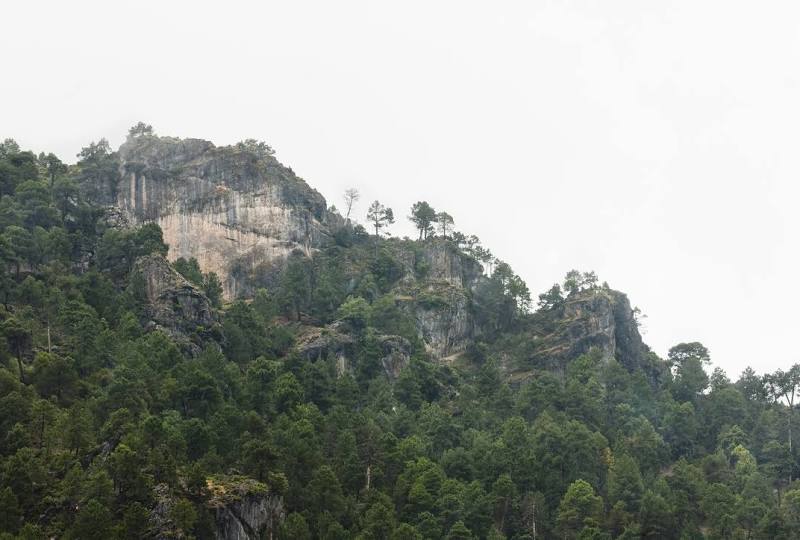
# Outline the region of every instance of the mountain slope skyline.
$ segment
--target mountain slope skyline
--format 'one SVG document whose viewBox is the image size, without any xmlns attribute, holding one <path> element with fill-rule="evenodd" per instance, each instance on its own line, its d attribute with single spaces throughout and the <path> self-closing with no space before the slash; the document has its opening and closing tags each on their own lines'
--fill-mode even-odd
<svg viewBox="0 0 800 540">
<path fill-rule="evenodd" d="M 271 142 L 282 160 L 297 169 L 334 203 L 347 187 L 358 186 L 369 200 L 380 198 L 394 208 L 408 208 L 417 196 L 450 211 L 464 228 L 475 231 L 501 258 L 511 261 L 535 291 L 544 289 L 570 268 L 593 269 L 629 293 L 650 317 L 649 338 L 663 356 L 670 344 L 688 335 L 709 345 L 715 362 L 734 373 L 753 362 L 774 370 L 785 358 L 794 330 L 792 306 L 800 302 L 800 292 L 788 286 L 800 261 L 795 238 L 800 222 L 793 203 L 800 198 L 797 124 L 800 108 L 795 97 L 800 74 L 800 47 L 795 26 L 800 7 L 784 0 L 756 10 L 748 4 L 716 0 L 697 6 L 689 2 L 642 6 L 625 2 L 612 6 L 515 2 L 498 12 L 489 6 L 448 2 L 435 6 L 412 2 L 386 12 L 360 0 L 336 9 L 315 1 L 303 6 L 235 4 L 225 13 L 202 1 L 189 10 L 146 1 L 123 17 L 113 16 L 94 0 L 66 6 L 52 1 L 18 5 L 9 14 L 17 23 L 0 37 L 17 82 L 1 90 L 2 137 L 16 137 L 24 147 L 52 151 L 70 161 L 84 143 L 107 135 L 116 147 L 131 124 L 144 119 L 164 134 L 204 137 L 225 145 L 247 136 Z M 45 32 L 59 46 L 43 47 L 39 38 Z M 89 69 L 86 50 L 104 69 Z M 41 21 L 40 6 L 53 16 Z M 536 246 L 525 244 L 539 230 Z"/>
<path fill-rule="evenodd" d="M 522 222 L 521 226 L 510 226 L 503 220 L 492 217 L 497 208 L 487 206 L 483 201 L 453 200 L 441 195 L 438 188 L 422 190 L 434 193 L 433 197 L 388 191 L 392 199 L 383 198 L 382 184 L 344 184 L 338 194 L 325 185 L 331 180 L 329 175 L 321 174 L 323 186 L 297 168 L 297 174 L 322 193 L 329 206 L 341 207 L 344 203 L 342 195 L 345 189 L 355 187 L 360 190 L 361 198 L 355 205 L 352 217 L 356 222 L 364 222 L 367 207 L 374 198 L 378 198 L 397 211 L 397 219 L 388 231 L 395 236 L 413 236 L 417 233 L 406 217 L 413 202 L 420 199 L 430 200 L 435 207 L 450 212 L 456 219 L 455 228 L 469 230 L 483 239 L 497 257 L 510 262 L 535 292 L 543 292 L 554 282 L 559 282 L 569 269 L 594 270 L 614 286 L 627 292 L 644 314 L 642 332 L 655 351 L 664 358 L 669 347 L 681 341 L 701 341 L 710 348 L 714 364 L 735 375 L 751 365 L 768 371 L 785 363 L 783 356 L 769 353 L 770 347 L 776 347 L 778 342 L 768 338 L 766 348 L 755 342 L 730 339 L 727 330 L 720 337 L 712 324 L 714 318 L 706 317 L 698 309 L 689 309 L 688 316 L 681 307 L 688 308 L 691 294 L 699 295 L 699 301 L 721 295 L 731 302 L 730 294 L 718 288 L 735 287 L 726 280 L 731 278 L 723 272 L 709 279 L 724 279 L 719 282 L 700 283 L 700 290 L 685 289 L 686 296 L 679 296 L 681 288 L 645 259 L 638 260 L 633 269 L 657 273 L 661 281 L 641 283 L 641 278 L 615 263 L 613 255 L 624 249 L 627 257 L 640 246 L 629 245 L 620 240 L 611 245 L 597 241 L 592 234 L 581 235 L 578 245 L 568 246 L 561 241 L 538 257 L 538 239 L 543 238 L 526 228 L 525 219 L 512 216 L 508 220 Z M 563 267 L 559 265 L 571 250 L 586 248 L 589 257 L 570 257 L 579 263 Z M 125 135 L 109 136 L 112 148 L 119 148 L 125 141 Z M 533 239 L 530 249 L 520 250 L 508 245 L 516 240 L 523 244 Z M 216 146 L 235 145 L 242 138 L 218 142 Z M 276 156 L 290 167 L 296 166 L 282 157 L 280 148 L 276 148 Z M 581 263 L 583 259 L 598 261 L 598 266 L 587 266 Z M 759 353 L 743 353 L 741 347 L 757 349 Z M 755 314 L 736 318 L 747 323 L 748 316 L 761 319 Z M 558 235 L 546 235 L 545 245 Z M 312 159 L 308 164 L 313 170 L 317 166 Z M 398 199 L 406 202 L 403 206 L 393 203 Z M 740 331 L 743 336 L 754 335 L 749 331 Z M 487 187 L 476 190 L 479 194 L 491 188 Z M 598 252 L 607 247 L 610 251 L 606 253 Z M 476 229 L 467 229 L 473 222 Z M 622 278 L 615 278 L 615 273 L 620 273 Z M 126 133 L 128 128 L 115 131 Z M 661 311 L 653 307 L 663 306 Z M 87 143 L 78 143 L 81 148 Z"/>
</svg>

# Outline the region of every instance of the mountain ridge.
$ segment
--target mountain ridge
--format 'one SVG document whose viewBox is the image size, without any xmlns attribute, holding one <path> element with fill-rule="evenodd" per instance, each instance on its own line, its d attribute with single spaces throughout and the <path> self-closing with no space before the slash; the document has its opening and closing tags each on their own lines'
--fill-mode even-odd
<svg viewBox="0 0 800 540">
<path fill-rule="evenodd" d="M 117 152 L 119 179 L 115 199 L 110 191 L 96 201 L 116 208 L 129 225 L 154 222 L 162 229 L 170 260 L 196 258 L 202 272 L 219 275 L 226 300 L 252 297 L 258 285 L 273 286 L 292 252 L 299 251 L 306 256 L 335 244 L 334 234 L 352 225 L 329 209 L 324 197 L 275 159 L 270 146 L 254 141 L 219 147 L 204 139 L 164 137 L 141 131 L 130 135 Z M 439 358 L 460 354 L 480 331 L 472 316 L 472 295 L 484 273 L 480 263 L 446 239 L 431 239 L 416 250 L 396 241 L 393 254 L 401 261 L 403 276 L 392 290 L 398 298 L 412 297 L 416 326 L 428 352 Z M 624 350 L 626 342 L 634 349 L 624 354 L 623 365 L 632 370 L 639 365 L 642 345 L 627 298 L 616 295 L 613 303 L 588 309 L 602 313 L 588 321 L 598 323 L 601 318 L 607 319 L 596 344 L 607 357 L 616 357 L 615 320 L 627 338 L 620 341 Z M 570 360 L 588 351 L 593 328 L 573 328 L 561 338 L 562 355 Z M 415 301 L 420 294 L 436 298 L 440 304 L 434 308 L 429 303 Z M 419 263 L 428 266 L 423 280 L 415 279 L 415 269 Z M 567 301 L 566 308 L 575 310 L 580 304 Z M 102 193 L 95 184 L 85 192 Z M 565 318 L 576 317 L 576 313 L 565 313 Z"/>
<path fill-rule="evenodd" d="M 712 355 L 700 342 L 679 343 L 662 360 L 643 343 L 629 299 L 588 272 L 571 271 L 533 303 L 525 282 L 475 238 L 454 230 L 454 217 L 419 200 L 410 211 L 419 239 L 386 237 L 395 213 L 377 200 L 370 205 L 367 229 L 334 213 L 317 193 L 273 162 L 269 146 L 256 140 L 218 149 L 203 141 L 154 138 L 148 126 L 135 125 L 122 159 L 102 140 L 84 148 L 76 165 L 66 166 L 52 154 L 33 155 L 9 140 L 0 143 L 0 523 L 0 540 L 59 538 L 338 539 L 580 539 L 795 538 L 800 532 L 800 456 L 795 439 L 800 366 L 761 375 L 749 368 L 733 383 L 721 369 L 706 372 Z M 200 227 L 185 227 L 186 258 L 158 223 L 189 217 L 228 231 L 238 227 L 265 238 L 234 250 Z M 210 248 L 235 283 L 226 290 L 214 267 L 192 256 Z M 262 203 L 275 213 L 249 210 Z"/>
</svg>

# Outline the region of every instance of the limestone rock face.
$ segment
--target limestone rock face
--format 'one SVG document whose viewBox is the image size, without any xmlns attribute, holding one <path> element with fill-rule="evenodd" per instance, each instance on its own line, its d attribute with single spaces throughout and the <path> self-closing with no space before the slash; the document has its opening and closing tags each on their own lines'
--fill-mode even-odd
<svg viewBox="0 0 800 540">
<path fill-rule="evenodd" d="M 159 224 L 169 245 L 169 259 L 195 257 L 204 272 L 215 272 L 222 280 L 225 298 L 247 295 L 258 282 L 278 270 L 289 253 L 297 248 L 308 255 L 329 237 L 328 224 L 338 218 L 327 211 L 324 198 L 266 151 L 243 146 L 216 147 L 208 141 L 145 135 L 128 139 L 118 150 L 120 178 L 113 203 L 131 224 L 153 221 Z"/>
<path fill-rule="evenodd" d="M 147 315 L 154 327 L 161 329 L 181 342 L 186 341 L 188 335 L 192 335 L 198 332 L 211 332 L 218 324 L 217 317 L 209 300 L 200 290 L 184 278 L 160 255 L 153 254 L 138 258 L 134 263 L 133 274 L 142 278 L 147 302 Z"/>
<path fill-rule="evenodd" d="M 239 476 L 216 476 L 207 479 L 205 510 L 210 512 L 215 525 L 214 536 L 217 540 L 255 540 L 267 537 L 274 537 L 285 515 L 282 497 L 270 492 L 267 486 L 253 479 Z M 141 537 L 162 540 L 181 537 L 181 533 L 172 521 L 171 516 L 177 497 L 166 484 L 158 484 L 154 489 L 155 505 L 150 514 L 149 530 Z"/>
<path fill-rule="evenodd" d="M 409 363 L 412 349 L 411 343 L 406 339 L 400 336 L 388 335 L 382 335 L 377 337 L 382 354 L 381 363 L 387 376 L 393 381 L 397 380 L 403 368 Z"/>
<path fill-rule="evenodd" d="M 466 291 L 457 287 L 443 287 L 435 285 L 428 285 L 424 291 L 427 295 L 433 295 L 434 299 L 430 300 L 426 297 L 414 307 L 414 315 L 418 332 L 426 346 L 427 350 L 436 358 L 441 358 L 463 351 L 475 334 L 475 325 L 469 309 L 469 299 Z"/>
<path fill-rule="evenodd" d="M 272 288 L 290 253 L 298 251 L 309 256 L 332 241 L 332 232 L 345 226 L 340 215 L 328 211 L 324 198 L 273 157 L 268 147 L 251 144 L 217 147 L 209 141 L 145 135 L 130 136 L 114 155 L 118 169 L 113 181 L 86 176 L 83 190 L 108 208 L 112 221 L 120 226 L 134 226 L 149 222 L 158 223 L 169 247 L 167 259 L 196 258 L 203 272 L 214 272 L 221 280 L 225 299 L 251 297 L 257 287 Z M 410 311 L 428 351 L 437 358 L 461 352 L 477 332 L 470 312 L 471 292 L 484 273 L 479 263 L 454 247 L 450 241 L 436 238 L 400 248 L 400 259 L 407 270 L 396 291 L 400 297 L 413 299 L 404 304 Z M 191 325 L 206 326 L 212 316 L 204 311 L 198 291 L 184 281 L 178 283 L 165 266 L 147 260 L 148 286 L 155 324 L 174 330 L 180 325 L 176 312 L 185 316 L 185 328 Z M 346 360 L 345 344 L 334 344 L 329 336 L 305 344 L 307 357 L 325 349 Z M 405 354 L 386 353 L 386 373 L 396 373 Z"/>
<path fill-rule="evenodd" d="M 474 259 L 467 256 L 454 247 L 450 242 L 442 239 L 433 238 L 426 242 L 420 254 L 422 261 L 427 267 L 426 279 L 432 282 L 442 283 L 443 282 L 462 289 L 471 290 L 482 276 L 484 268 Z"/>
<path fill-rule="evenodd" d="M 217 540 L 256 540 L 261 538 L 271 520 L 271 516 L 279 512 L 283 513 L 282 500 L 272 497 L 258 497 L 246 496 L 241 500 L 215 509 L 215 519 L 216 527 L 215 536 Z M 272 532 L 276 532 L 273 527 Z"/>
<path fill-rule="evenodd" d="M 630 371 L 640 368 L 648 349 L 643 342 L 629 301 L 626 295 L 620 292 L 602 288 L 571 294 L 561 309 L 554 312 L 537 314 L 540 320 L 549 317 L 547 333 L 539 330 L 534 338 L 537 344 L 533 355 L 534 359 L 545 360 L 552 365 L 562 365 L 593 348 L 599 349 L 605 358 L 614 358 Z"/>
<path fill-rule="evenodd" d="M 337 368 L 337 374 L 341 375 L 346 372 L 353 357 L 355 341 L 350 335 L 343 333 L 337 323 L 324 328 L 313 327 L 309 328 L 299 336 L 294 348 L 302 358 L 311 361 L 323 360 L 332 355 L 336 358 Z"/>
<path fill-rule="evenodd" d="M 218 540 L 254 540 L 266 537 L 274 537 L 285 513 L 281 497 L 269 493 L 265 485 L 248 478 L 235 477 L 215 478 L 208 479 L 207 484 L 211 497 L 206 506 L 213 512 L 216 528 L 214 537 Z"/>
<path fill-rule="evenodd" d="M 354 367 L 354 354 L 356 342 L 354 338 L 342 324 L 337 322 L 323 328 L 311 327 L 302 332 L 295 345 L 295 349 L 302 358 L 311 361 L 323 360 L 331 356 L 335 357 L 337 366 L 337 374 L 340 376 Z M 409 363 L 413 347 L 410 342 L 402 336 L 390 335 L 378 335 L 374 337 L 381 352 L 380 360 L 385 373 L 390 380 L 396 380 L 402 369 Z"/>
<path fill-rule="evenodd" d="M 471 294 L 483 277 L 483 268 L 476 260 L 461 252 L 446 240 L 434 238 L 425 242 L 419 249 L 405 253 L 402 258 L 407 268 L 406 275 L 401 281 L 398 290 L 399 297 L 411 299 L 408 306 L 414 317 L 419 334 L 429 351 L 434 357 L 439 358 L 462 352 L 478 332 L 470 310 Z"/>
<path fill-rule="evenodd" d="M 565 318 L 567 322 L 567 333 L 571 339 L 570 356 L 577 356 L 596 346 L 609 358 L 615 358 L 630 371 L 640 366 L 645 350 L 629 300 L 625 294 L 615 291 L 601 291 L 597 293 L 579 297 L 572 301 L 568 301 L 565 307 Z"/>
</svg>

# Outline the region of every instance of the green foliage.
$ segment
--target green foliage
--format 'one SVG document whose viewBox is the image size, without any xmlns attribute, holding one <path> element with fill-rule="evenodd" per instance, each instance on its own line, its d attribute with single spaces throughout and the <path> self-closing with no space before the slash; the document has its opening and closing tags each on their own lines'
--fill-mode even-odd
<svg viewBox="0 0 800 540">
<path fill-rule="evenodd" d="M 569 487 L 559 505 L 556 526 L 562 536 L 568 539 L 582 537 L 582 532 L 585 527 L 597 526 L 602 516 L 603 500 L 595 494 L 594 490 L 590 484 L 582 480 L 576 480 Z"/>
<path fill-rule="evenodd" d="M 202 289 L 211 302 L 213 306 L 220 307 L 222 299 L 223 287 L 217 275 L 213 272 L 205 274 L 201 271 L 198 261 L 194 258 L 186 259 L 182 257 L 173 262 L 173 267 L 185 278 L 196 286 Z"/>
<path fill-rule="evenodd" d="M 337 312 L 337 319 L 346 323 L 356 330 L 363 330 L 369 324 L 370 314 L 370 307 L 367 301 L 360 297 L 350 297 L 340 306 Z"/>
<path fill-rule="evenodd" d="M 581 272 L 577 270 L 571 270 L 565 276 L 562 289 L 571 295 L 596 288 L 598 279 L 596 274 L 592 271 L 588 272 Z M 551 293 L 556 291 L 556 285 L 551 289 Z"/>
<path fill-rule="evenodd" d="M 800 366 L 761 376 L 748 369 L 734 383 L 719 369 L 708 375 L 709 351 L 700 343 L 683 343 L 670 350 L 666 363 L 650 353 L 640 370 L 626 367 L 594 350 L 561 364 L 542 354 L 529 334 L 556 332 L 572 294 L 606 295 L 593 273 L 570 272 L 565 283 L 539 296 L 539 313 L 530 315 L 530 293 L 522 280 L 473 238 L 451 231 L 448 217 L 419 202 L 411 212 L 423 239 L 438 222 L 442 239 L 427 242 L 371 237 L 361 227 L 349 225 L 311 257 L 294 252 L 278 277 L 265 279 L 251 300 L 234 300 L 221 307 L 222 283 L 193 259 L 176 261 L 174 267 L 217 305 L 222 329 L 213 339 L 199 331 L 189 346 L 149 322 L 145 278 L 133 270 L 137 257 L 168 252 L 157 225 L 122 230 L 107 225 L 101 206 L 114 202 L 120 161 L 104 140 L 83 149 L 78 165 L 67 167 L 52 155 L 35 156 L 8 140 L 0 145 L 0 358 L 0 534 L 4 538 L 139 538 L 161 510 L 174 537 L 213 538 L 213 506 L 251 496 L 281 496 L 287 517 L 272 516 L 271 533 L 280 538 L 531 538 L 535 527 L 537 538 L 797 538 L 800 534 L 800 467 L 793 435 Z M 463 305 L 482 335 L 463 355 L 437 361 L 427 353 L 418 315 L 439 316 Z M 437 281 L 425 249 L 442 248 L 478 273 L 476 260 L 496 268 L 466 292 Z M 262 143 L 246 141 L 235 148 L 240 159 L 268 160 L 272 151 Z M 137 139 L 153 136 L 149 125 L 136 125 L 129 135 Z M 236 470 L 233 483 L 219 480 Z M 165 492 L 171 504 L 159 505 Z"/>
<path fill-rule="evenodd" d="M 376 236 L 379 236 L 381 229 L 386 227 L 389 225 L 394 223 L 394 215 L 391 208 L 386 207 L 376 200 L 370 206 L 367 215 L 367 219 L 374 228 Z"/>
<path fill-rule="evenodd" d="M 287 540 L 311 540 L 312 536 L 308 525 L 304 517 L 300 513 L 294 512 L 288 515 L 285 520 L 280 529 L 280 533 L 279 538 Z"/>
<path fill-rule="evenodd" d="M 496 335 L 509 330 L 530 310 L 530 292 L 522 279 L 516 275 L 508 264 L 499 261 L 490 278 L 481 282 L 474 294 L 474 300 L 477 307 L 477 318 L 482 327 L 491 329 L 491 333 Z"/>
<path fill-rule="evenodd" d="M 433 233 L 433 225 L 436 221 L 437 213 L 426 201 L 421 201 L 414 204 L 411 209 L 411 214 L 409 218 L 419 231 L 420 235 L 420 240 L 429 238 L 427 237 Z"/>
<path fill-rule="evenodd" d="M 129 137 L 133 138 L 138 137 L 147 136 L 151 136 L 154 134 L 152 126 L 140 121 L 129 129 Z"/>
<path fill-rule="evenodd" d="M 608 501 L 611 505 L 621 502 L 625 510 L 634 513 L 638 511 L 639 507 L 639 503 L 643 493 L 644 487 L 637 463 L 630 456 L 623 454 L 618 456 L 615 456 L 608 475 Z"/>
</svg>

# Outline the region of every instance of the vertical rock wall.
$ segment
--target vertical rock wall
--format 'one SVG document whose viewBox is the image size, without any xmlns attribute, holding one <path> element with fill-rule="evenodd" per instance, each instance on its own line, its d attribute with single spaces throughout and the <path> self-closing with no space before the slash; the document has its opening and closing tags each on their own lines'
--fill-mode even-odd
<svg viewBox="0 0 800 540">
<path fill-rule="evenodd" d="M 120 175 L 116 205 L 130 223 L 153 221 L 159 224 L 170 247 L 169 259 L 196 257 L 204 272 L 215 272 L 222 280 L 225 298 L 247 295 L 266 276 L 280 267 L 288 254 L 297 248 L 308 255 L 327 240 L 330 222 L 336 218 L 327 211 L 324 198 L 270 155 L 235 146 L 217 148 L 212 143 L 197 139 L 180 139 L 145 135 L 128 139 L 119 149 Z"/>
</svg>

